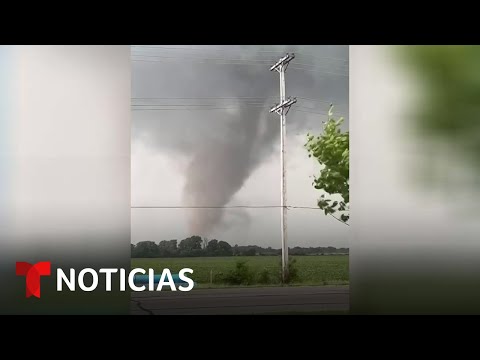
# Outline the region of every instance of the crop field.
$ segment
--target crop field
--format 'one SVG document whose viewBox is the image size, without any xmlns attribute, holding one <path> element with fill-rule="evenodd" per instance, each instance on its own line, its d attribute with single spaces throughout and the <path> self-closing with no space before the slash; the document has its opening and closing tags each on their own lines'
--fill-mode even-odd
<svg viewBox="0 0 480 360">
<path fill-rule="evenodd" d="M 201 287 L 213 287 L 226 286 L 224 278 L 234 270 L 238 261 L 244 262 L 253 276 L 252 285 L 272 285 L 279 284 L 281 262 L 278 256 L 232 256 L 228 257 L 201 257 L 179 258 L 132 258 L 131 263 L 132 268 L 153 268 L 157 274 L 165 268 L 171 269 L 172 273 L 176 273 L 183 268 L 189 268 L 193 269 L 192 279 Z M 349 255 L 325 255 L 323 256 L 294 256 L 295 261 L 294 266 L 297 271 L 297 278 L 292 284 L 305 285 L 338 285 L 349 284 Z M 267 281 L 257 281 L 264 273 L 268 274 Z"/>
</svg>

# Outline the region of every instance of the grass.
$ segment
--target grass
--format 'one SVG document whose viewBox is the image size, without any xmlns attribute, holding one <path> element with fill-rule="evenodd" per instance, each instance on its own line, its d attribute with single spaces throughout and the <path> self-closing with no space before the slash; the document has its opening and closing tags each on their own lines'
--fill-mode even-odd
<svg viewBox="0 0 480 360">
<path fill-rule="evenodd" d="M 132 259 L 131 264 L 132 268 L 153 268 L 156 273 L 160 273 L 165 268 L 169 268 L 173 273 L 177 273 L 181 268 L 191 268 L 193 271 L 192 279 L 199 285 L 198 288 L 225 287 L 221 278 L 230 271 L 234 269 L 237 261 L 245 261 L 253 273 L 257 276 L 263 271 L 267 270 L 270 276 L 270 280 L 268 284 L 260 284 L 263 285 L 279 285 L 280 263 L 280 257 L 276 256 L 251 256 L 249 257 L 233 256 L 231 257 L 207 257 L 185 258 L 136 258 Z M 291 257 L 296 259 L 296 266 L 298 270 L 298 280 L 292 285 L 346 285 L 349 281 L 349 257 L 344 255 L 330 255 L 326 256 L 297 256 Z"/>
</svg>

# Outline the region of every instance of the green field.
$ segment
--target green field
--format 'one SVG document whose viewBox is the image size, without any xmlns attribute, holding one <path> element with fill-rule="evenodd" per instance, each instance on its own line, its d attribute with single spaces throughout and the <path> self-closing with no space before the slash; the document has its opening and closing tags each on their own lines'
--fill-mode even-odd
<svg viewBox="0 0 480 360">
<path fill-rule="evenodd" d="M 202 287 L 213 287 L 226 286 L 222 282 L 222 277 L 235 268 L 237 261 L 245 261 L 248 266 L 256 276 L 266 269 L 270 275 L 271 279 L 270 285 L 278 284 L 278 280 L 280 272 L 280 257 L 276 256 L 236 256 L 232 257 L 202 257 L 180 258 L 133 258 L 131 262 L 132 268 L 153 268 L 156 273 L 160 273 L 165 268 L 169 268 L 173 273 L 177 273 L 181 268 L 191 268 L 193 271 L 192 279 Z M 292 283 L 298 285 L 335 285 L 348 284 L 349 278 L 349 257 L 345 255 L 328 255 L 324 256 L 297 256 L 291 257 L 296 260 L 295 265 L 298 271 L 298 280 Z"/>
</svg>

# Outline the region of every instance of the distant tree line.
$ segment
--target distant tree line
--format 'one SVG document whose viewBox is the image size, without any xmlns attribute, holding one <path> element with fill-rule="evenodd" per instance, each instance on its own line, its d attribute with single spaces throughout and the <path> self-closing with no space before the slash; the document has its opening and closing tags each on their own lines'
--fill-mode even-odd
<svg viewBox="0 0 480 360">
<path fill-rule="evenodd" d="M 131 244 L 131 258 L 150 258 L 161 257 L 165 258 L 176 257 L 195 257 L 236 256 L 257 256 L 280 255 L 282 249 L 264 248 L 259 246 L 253 245 L 242 246 L 236 245 L 232 247 L 230 244 L 224 241 L 215 239 L 210 240 L 197 236 L 192 236 L 178 242 L 176 239 L 172 240 L 161 240 L 158 244 L 153 241 L 143 241 L 136 244 Z M 320 255 L 343 254 L 349 254 L 349 248 L 321 247 L 311 247 L 307 248 L 299 247 L 289 248 L 289 255 Z"/>
</svg>

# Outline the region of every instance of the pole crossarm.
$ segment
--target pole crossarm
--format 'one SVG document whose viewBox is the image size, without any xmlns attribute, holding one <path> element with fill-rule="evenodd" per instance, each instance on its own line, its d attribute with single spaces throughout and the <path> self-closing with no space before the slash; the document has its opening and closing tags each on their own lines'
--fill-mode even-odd
<svg viewBox="0 0 480 360">
<path fill-rule="evenodd" d="M 295 54 L 294 53 L 288 54 L 287 52 L 286 56 L 283 57 L 274 64 L 270 69 L 270 71 L 277 70 L 277 71 L 281 71 L 280 67 L 288 65 L 289 62 L 295 58 Z"/>
<path fill-rule="evenodd" d="M 275 112 L 280 115 L 281 115 L 282 110 L 286 108 L 288 109 L 290 106 L 297 102 L 297 99 L 295 98 L 290 98 L 284 102 L 273 107 L 270 111 L 270 113 Z"/>
</svg>

